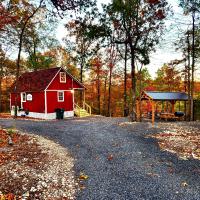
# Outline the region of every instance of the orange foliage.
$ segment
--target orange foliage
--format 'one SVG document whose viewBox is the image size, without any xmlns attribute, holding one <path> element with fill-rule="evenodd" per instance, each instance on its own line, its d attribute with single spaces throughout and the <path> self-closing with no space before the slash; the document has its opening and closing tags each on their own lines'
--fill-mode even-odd
<svg viewBox="0 0 200 200">
<path fill-rule="evenodd" d="M 0 31 L 4 30 L 4 27 L 9 24 L 16 23 L 18 18 L 17 16 L 14 16 L 8 12 L 2 4 L 1 2 L 0 4 Z"/>
</svg>

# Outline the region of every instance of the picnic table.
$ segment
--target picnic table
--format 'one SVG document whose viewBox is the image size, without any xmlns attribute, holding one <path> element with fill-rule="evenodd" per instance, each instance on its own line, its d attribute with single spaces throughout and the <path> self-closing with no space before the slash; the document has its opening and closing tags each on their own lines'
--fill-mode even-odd
<svg viewBox="0 0 200 200">
<path fill-rule="evenodd" d="M 169 119 L 171 119 L 176 120 L 180 118 L 176 116 L 175 115 L 174 113 L 162 112 L 164 113 L 160 113 L 160 119 L 163 119 L 167 121 Z"/>
</svg>

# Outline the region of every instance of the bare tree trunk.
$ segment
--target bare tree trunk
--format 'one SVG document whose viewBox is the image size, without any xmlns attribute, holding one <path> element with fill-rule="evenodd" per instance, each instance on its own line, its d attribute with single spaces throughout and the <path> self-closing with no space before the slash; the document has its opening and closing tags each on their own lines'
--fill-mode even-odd
<svg viewBox="0 0 200 200">
<path fill-rule="evenodd" d="M 83 71 L 84 63 L 83 65 L 84 62 L 82 58 L 80 66 L 80 82 L 83 83 Z M 81 90 L 80 93 L 80 100 L 79 98 L 80 102 L 80 106 L 82 106 L 83 98 L 83 94 Z"/>
<path fill-rule="evenodd" d="M 9 94 L 8 81 L 6 76 L 6 95 L 8 100 L 10 98 Z M 9 111 L 10 104 L 6 104 L 5 109 L 7 111 Z"/>
<path fill-rule="evenodd" d="M 104 94 L 103 107 L 103 112 L 105 116 L 106 114 L 106 95 L 107 81 L 107 76 L 105 77 L 104 86 Z"/>
<path fill-rule="evenodd" d="M 124 75 L 124 117 L 127 117 L 128 112 L 127 107 L 127 43 L 125 43 L 125 56 L 124 61 L 125 59 Z"/>
<path fill-rule="evenodd" d="M 142 111 L 141 113 L 142 109 L 141 110 L 142 107 L 141 102 L 142 104 L 141 99 L 142 85 L 142 76 L 141 71 L 140 69 L 139 80 L 139 119 L 137 119 L 141 122 Z"/>
<path fill-rule="evenodd" d="M 37 64 L 36 51 L 36 44 L 34 42 L 33 47 L 33 54 L 34 58 L 33 56 L 34 61 L 33 61 L 35 66 L 34 67 L 34 71 L 35 71 L 39 70 L 37 68 Z"/>
<path fill-rule="evenodd" d="M 140 36 L 139 29 L 139 21 L 138 23 L 139 12 L 140 0 L 136 1 L 137 5 L 136 14 L 136 19 L 135 23 L 136 33 L 137 33 L 133 46 L 133 41 L 131 36 L 129 33 L 128 38 L 128 39 L 130 47 L 131 53 L 131 70 L 132 86 L 132 114 L 131 119 L 132 121 L 136 121 L 136 81 L 135 64 L 135 49 L 137 45 Z"/>
<path fill-rule="evenodd" d="M 132 121 L 136 121 L 136 83 L 135 68 L 135 55 L 134 46 L 133 48 L 132 43 L 130 43 L 131 55 L 131 71 L 132 85 L 131 83 L 132 89 L 132 112 L 131 119 Z"/>
<path fill-rule="evenodd" d="M 187 91 L 187 67 L 186 58 L 185 60 L 185 70 L 184 83 L 184 90 L 186 94 Z M 187 120 L 186 116 L 187 108 L 186 101 L 184 101 L 184 114 L 185 112 L 184 120 L 186 121 Z"/>
<path fill-rule="evenodd" d="M 112 78 L 112 67 L 110 67 L 109 79 L 109 83 L 108 88 L 109 88 L 108 95 L 108 111 L 107 115 L 110 116 L 111 116 L 111 111 L 110 107 L 111 101 L 111 92 Z"/>
<path fill-rule="evenodd" d="M 187 70 L 188 78 L 188 85 L 187 83 L 188 91 L 188 112 L 187 116 L 188 114 L 187 120 L 190 120 L 191 110 L 191 92 L 190 77 L 190 46 L 189 33 L 188 31 L 187 39 L 188 47 L 187 52 L 188 50 L 187 54 L 188 52 L 188 66 Z"/>
<path fill-rule="evenodd" d="M 21 54 L 23 39 L 24 32 L 26 27 L 26 26 L 25 24 L 22 30 L 20 35 L 20 39 L 18 49 L 18 53 L 17 64 L 16 77 L 15 90 L 14 88 L 15 92 L 16 95 L 15 96 L 15 108 L 14 117 L 17 118 L 17 95 L 18 83 L 19 85 L 18 81 L 20 72 L 20 66 Z"/>
<path fill-rule="evenodd" d="M 98 108 L 98 114 L 101 114 L 101 108 L 100 95 L 100 70 L 98 66 L 97 75 L 97 94 L 98 92 L 97 96 Z"/>
<path fill-rule="evenodd" d="M 193 105 L 194 89 L 194 76 L 195 60 L 195 11 L 193 11 L 192 18 L 192 23 L 193 27 L 192 30 L 192 63 L 191 78 L 191 106 L 190 104 L 191 108 L 191 111 L 190 120 L 193 121 Z"/>
</svg>

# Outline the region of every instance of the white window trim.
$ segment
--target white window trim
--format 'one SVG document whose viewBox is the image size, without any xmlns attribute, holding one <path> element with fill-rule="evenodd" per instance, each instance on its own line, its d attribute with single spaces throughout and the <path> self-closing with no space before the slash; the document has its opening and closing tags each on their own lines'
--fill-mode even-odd
<svg viewBox="0 0 200 200">
<path fill-rule="evenodd" d="M 66 73 L 65 72 L 61 72 L 59 73 L 60 79 L 60 83 L 66 83 Z M 64 74 L 65 80 L 63 82 L 61 79 L 62 75 L 60 74 Z"/>
<path fill-rule="evenodd" d="M 64 102 L 64 91 L 58 91 L 57 94 L 57 98 L 58 102 Z M 62 93 L 63 95 L 63 100 L 60 100 L 59 97 L 59 93 Z"/>
<path fill-rule="evenodd" d="M 23 92 L 21 94 L 21 102 L 26 102 L 26 94 L 27 93 Z M 23 100 L 23 94 L 25 94 L 25 100 Z"/>
</svg>

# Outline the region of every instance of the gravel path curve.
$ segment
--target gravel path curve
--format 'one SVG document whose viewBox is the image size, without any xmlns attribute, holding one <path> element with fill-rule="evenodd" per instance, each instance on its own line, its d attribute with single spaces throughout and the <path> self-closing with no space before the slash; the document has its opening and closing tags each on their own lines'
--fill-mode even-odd
<svg viewBox="0 0 200 200">
<path fill-rule="evenodd" d="M 75 170 L 78 177 L 81 172 L 89 176 L 88 180 L 82 181 L 82 186 L 86 187 L 77 194 L 77 199 L 84 200 L 151 200 L 200 200 L 200 161 L 196 160 L 179 160 L 176 156 L 169 153 L 160 151 L 156 141 L 153 139 L 143 137 L 147 134 L 152 134 L 161 131 L 159 128 L 152 128 L 150 123 L 138 123 L 130 124 L 126 123 L 127 119 L 122 118 L 89 117 L 80 119 L 71 119 L 60 121 L 33 121 L 0 119 L 0 126 L 7 127 L 15 127 L 20 130 L 48 137 L 58 142 L 69 149 L 75 159 Z"/>
</svg>

